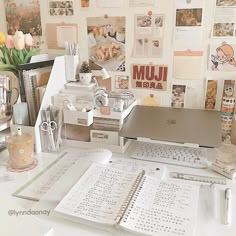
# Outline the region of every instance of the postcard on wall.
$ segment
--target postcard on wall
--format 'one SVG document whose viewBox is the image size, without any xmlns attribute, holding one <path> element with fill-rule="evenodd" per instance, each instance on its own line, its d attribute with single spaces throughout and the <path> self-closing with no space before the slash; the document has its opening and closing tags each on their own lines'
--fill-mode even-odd
<svg viewBox="0 0 236 236">
<path fill-rule="evenodd" d="M 134 43 L 133 56 L 136 57 L 162 57 L 163 51 L 163 43 L 164 19 L 164 15 L 148 15 L 140 14 L 135 16 L 135 24 Z"/>
<path fill-rule="evenodd" d="M 186 90 L 186 85 L 172 84 L 171 93 L 171 107 L 180 108 L 186 107 L 185 106 Z"/>
<path fill-rule="evenodd" d="M 115 75 L 115 88 L 118 89 L 129 89 L 129 76 L 123 75 Z"/>
<path fill-rule="evenodd" d="M 105 67 L 108 71 L 125 71 L 125 30 L 126 32 L 125 25 L 125 17 L 110 17 L 106 18 L 102 17 L 87 17 L 87 28 L 88 36 L 87 34 L 88 42 L 88 49 L 89 59 L 90 65 L 93 70 L 100 70 Z"/>
<path fill-rule="evenodd" d="M 175 3 L 174 13 L 175 15 L 175 23 L 173 35 L 173 45 L 176 50 L 188 50 L 186 49 L 194 50 L 198 50 L 201 48 L 203 27 L 202 25 L 203 21 L 203 15 L 204 1 L 193 0 L 189 3 L 185 0 L 176 0 Z"/>
<path fill-rule="evenodd" d="M 129 6 L 132 7 L 155 7 L 156 5 L 156 0 L 129 0 Z"/>
<path fill-rule="evenodd" d="M 176 79 L 187 79 L 191 80 L 195 79 L 199 79 L 201 78 L 203 63 L 203 51 L 193 51 L 188 50 L 184 51 L 176 51 L 174 52 L 173 65 L 173 77 Z"/>
<path fill-rule="evenodd" d="M 65 48 L 65 42 L 67 41 L 75 43 L 79 42 L 78 41 L 78 26 L 77 24 L 73 24 L 59 23 L 61 24 L 54 23 L 50 23 L 46 25 L 47 39 L 47 45 L 48 49 L 61 49 Z"/>
<path fill-rule="evenodd" d="M 123 7 L 124 3 L 124 0 L 117 0 L 113 1 L 109 0 L 96 0 L 96 6 L 100 8 L 118 8 Z"/>
<path fill-rule="evenodd" d="M 236 0 L 217 0 L 216 2 L 216 6 L 214 20 L 212 30 L 212 35 L 210 35 L 214 38 L 235 38 L 236 36 Z"/>
<path fill-rule="evenodd" d="M 131 73 L 132 75 L 131 80 L 132 88 L 135 89 L 148 89 L 166 91 L 167 87 L 168 65 L 155 65 L 151 64 L 147 65 L 138 65 L 134 64 L 132 65 L 131 66 Z"/>
<path fill-rule="evenodd" d="M 20 1 L 14 0 L 8 1 L 10 0 L 5 0 L 5 9 L 6 15 L 7 29 L 7 33 L 10 35 L 14 35 L 17 30 L 21 30 L 24 34 L 29 33 L 33 36 L 41 36 L 42 34 L 41 20 L 40 9 L 40 1 L 38 1 L 34 4 L 32 4 L 32 0 L 24 0 Z"/>
<path fill-rule="evenodd" d="M 219 44 L 211 44 L 210 46 L 210 50 L 208 64 L 208 70 L 211 71 L 236 71 L 236 63 L 235 59 L 236 53 L 236 44 L 229 44 L 225 42 L 223 42 Z"/>
<path fill-rule="evenodd" d="M 80 0 L 80 7 L 83 8 L 87 8 L 91 7 L 90 0 Z"/>
<path fill-rule="evenodd" d="M 217 80 L 207 80 L 206 85 L 205 103 L 205 109 L 214 110 L 216 105 L 217 92 L 218 82 Z"/>
<path fill-rule="evenodd" d="M 224 80 L 223 94 L 222 97 L 234 97 L 235 95 L 235 80 Z"/>
<path fill-rule="evenodd" d="M 50 16 L 56 16 L 56 17 L 60 16 L 64 17 L 69 16 L 74 16 L 74 2 L 73 0 L 69 1 L 60 0 L 54 1 L 56 0 L 48 0 L 49 17 Z"/>
</svg>

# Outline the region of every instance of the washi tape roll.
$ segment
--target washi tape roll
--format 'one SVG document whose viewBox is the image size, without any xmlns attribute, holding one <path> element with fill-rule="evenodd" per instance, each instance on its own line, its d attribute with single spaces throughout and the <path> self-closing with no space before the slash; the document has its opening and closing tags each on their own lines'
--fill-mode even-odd
<svg viewBox="0 0 236 236">
<path fill-rule="evenodd" d="M 223 115 L 233 115 L 235 103 L 235 98 L 231 97 L 223 97 L 222 99 L 222 103 L 221 110 Z"/>
</svg>

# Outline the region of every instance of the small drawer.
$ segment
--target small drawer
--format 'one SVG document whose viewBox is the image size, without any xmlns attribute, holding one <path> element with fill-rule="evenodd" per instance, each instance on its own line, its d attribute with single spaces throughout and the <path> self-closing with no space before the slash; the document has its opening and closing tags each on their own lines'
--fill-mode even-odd
<svg viewBox="0 0 236 236">
<path fill-rule="evenodd" d="M 119 134 L 120 133 L 111 131 L 95 130 L 91 130 L 90 133 L 90 138 L 91 142 L 98 143 L 100 143 L 112 145 L 119 145 Z"/>
<path fill-rule="evenodd" d="M 64 123 L 69 124 L 79 125 L 86 126 L 90 126 L 93 122 L 93 110 L 88 111 L 84 112 L 76 111 L 64 110 Z"/>
</svg>

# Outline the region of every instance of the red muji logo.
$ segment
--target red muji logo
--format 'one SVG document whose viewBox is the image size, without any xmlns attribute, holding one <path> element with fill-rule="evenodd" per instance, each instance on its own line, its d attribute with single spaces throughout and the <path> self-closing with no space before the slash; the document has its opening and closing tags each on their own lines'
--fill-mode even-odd
<svg viewBox="0 0 236 236">
<path fill-rule="evenodd" d="M 133 87 L 138 88 L 145 88 L 163 90 L 166 88 L 167 77 L 168 71 L 168 66 L 150 65 L 133 65 L 132 72 L 132 83 Z"/>
</svg>

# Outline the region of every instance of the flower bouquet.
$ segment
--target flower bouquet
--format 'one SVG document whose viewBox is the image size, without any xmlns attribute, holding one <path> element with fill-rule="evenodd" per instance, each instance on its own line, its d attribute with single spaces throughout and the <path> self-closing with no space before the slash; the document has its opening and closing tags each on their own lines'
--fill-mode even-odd
<svg viewBox="0 0 236 236">
<path fill-rule="evenodd" d="M 34 42 L 32 37 L 31 34 L 25 34 L 24 35 L 22 31 L 16 31 L 16 32 L 13 36 L 9 35 L 6 35 L 2 32 L 0 32 L 0 50 L 2 55 L 0 55 L 0 71 L 9 71 L 13 72 L 16 76 L 18 76 L 17 65 L 22 64 L 29 63 L 32 56 L 37 54 L 39 53 L 39 49 L 33 47 Z"/>
</svg>

